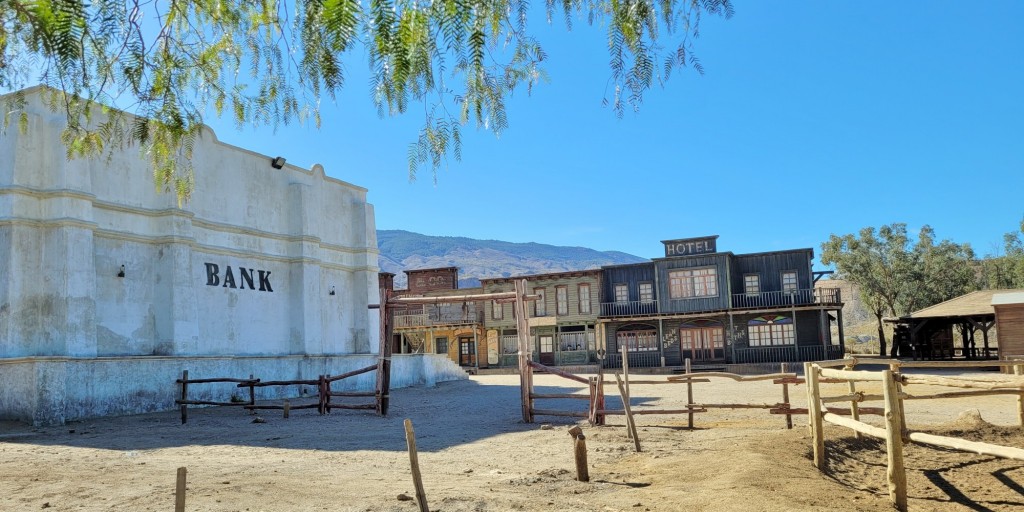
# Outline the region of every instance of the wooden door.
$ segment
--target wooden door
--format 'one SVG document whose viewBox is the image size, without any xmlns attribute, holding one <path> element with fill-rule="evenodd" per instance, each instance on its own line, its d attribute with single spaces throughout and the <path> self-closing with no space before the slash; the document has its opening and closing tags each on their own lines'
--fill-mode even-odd
<svg viewBox="0 0 1024 512">
<path fill-rule="evenodd" d="M 553 335 L 539 335 L 539 342 L 540 347 L 539 354 L 539 360 L 541 364 L 550 365 L 554 365 L 554 339 Z"/>
<path fill-rule="evenodd" d="M 680 347 L 683 358 L 689 358 L 695 363 L 720 359 L 724 357 L 724 328 L 716 327 L 697 327 L 680 329 Z"/>
<path fill-rule="evenodd" d="M 459 364 L 462 366 L 475 366 L 476 360 L 476 354 L 475 345 L 472 338 L 463 338 L 459 337 Z"/>
</svg>

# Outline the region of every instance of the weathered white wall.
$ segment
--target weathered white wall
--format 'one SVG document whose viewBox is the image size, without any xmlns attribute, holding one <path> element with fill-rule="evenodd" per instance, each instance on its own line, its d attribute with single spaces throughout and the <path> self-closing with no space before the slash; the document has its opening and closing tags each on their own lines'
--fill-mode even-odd
<svg viewBox="0 0 1024 512">
<path fill-rule="evenodd" d="M 194 150 L 195 190 L 189 201 L 180 207 L 174 192 L 156 191 L 150 168 L 135 146 L 113 152 L 109 157 L 67 160 L 60 136 L 64 119 L 44 106 L 35 91 L 27 92 L 28 130 L 8 129 L 0 138 L 0 363 L 0 416 L 44 422 L 165 407 L 167 396 L 153 390 L 165 388 L 188 363 L 161 364 L 157 361 L 213 356 L 219 362 L 242 356 L 274 356 L 289 362 L 296 356 L 339 356 L 377 352 L 378 312 L 367 307 L 378 302 L 376 241 L 373 208 L 366 201 L 365 189 L 325 176 L 322 167 L 273 169 L 270 157 L 218 142 L 211 130 L 204 131 Z M 306 371 L 304 365 L 255 358 L 249 368 L 218 362 L 217 376 Z M 13 397 L 10 385 L 35 398 Z M 65 397 L 69 402 L 62 414 L 56 411 Z M 125 277 L 116 276 L 123 265 Z M 316 371 L 301 378 L 316 378 Z"/>
</svg>

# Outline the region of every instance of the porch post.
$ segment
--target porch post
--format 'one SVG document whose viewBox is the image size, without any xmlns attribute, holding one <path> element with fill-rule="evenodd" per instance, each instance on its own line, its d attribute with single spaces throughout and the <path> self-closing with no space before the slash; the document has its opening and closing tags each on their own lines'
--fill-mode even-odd
<svg viewBox="0 0 1024 512">
<path fill-rule="evenodd" d="M 836 310 L 837 314 L 837 323 L 838 327 L 839 343 L 842 354 L 840 355 L 845 355 L 845 341 L 843 325 L 842 308 Z"/>
<path fill-rule="evenodd" d="M 735 340 L 734 317 L 731 311 L 729 314 L 729 338 L 731 354 L 731 364 L 737 364 L 736 358 L 735 347 L 736 338 Z"/>
<path fill-rule="evenodd" d="M 663 326 L 663 319 L 659 317 L 658 322 L 659 351 L 660 359 L 660 366 L 663 367 L 665 366 L 665 354 L 664 352 L 665 344 Z"/>
<path fill-rule="evenodd" d="M 795 361 L 801 361 L 802 359 L 800 355 L 799 346 L 799 334 L 797 322 L 797 318 L 795 304 L 795 300 L 791 300 L 792 308 L 792 315 L 794 331 L 794 347 L 796 355 Z"/>
</svg>

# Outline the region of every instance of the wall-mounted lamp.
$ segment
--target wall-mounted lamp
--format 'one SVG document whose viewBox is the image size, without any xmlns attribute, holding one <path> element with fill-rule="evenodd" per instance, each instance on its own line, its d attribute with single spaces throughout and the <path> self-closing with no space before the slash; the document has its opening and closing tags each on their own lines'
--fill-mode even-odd
<svg viewBox="0 0 1024 512">
<path fill-rule="evenodd" d="M 331 286 L 329 293 L 329 295 L 333 296 L 336 295 L 335 288 L 334 286 Z"/>
<path fill-rule="evenodd" d="M 119 273 L 118 271 L 117 277 L 122 278 L 126 277 L 125 276 L 125 265 L 121 265 L 120 268 Z"/>
<path fill-rule="evenodd" d="M 285 164 L 286 160 L 284 157 L 278 156 L 271 160 L 271 164 L 273 168 L 278 169 L 282 169 Z"/>
</svg>

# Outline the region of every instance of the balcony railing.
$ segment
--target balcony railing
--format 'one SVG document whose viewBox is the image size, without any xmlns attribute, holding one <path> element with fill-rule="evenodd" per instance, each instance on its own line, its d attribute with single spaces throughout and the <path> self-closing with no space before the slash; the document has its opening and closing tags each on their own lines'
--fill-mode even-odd
<svg viewBox="0 0 1024 512">
<path fill-rule="evenodd" d="M 816 361 L 838 359 L 843 357 L 842 347 L 838 345 L 820 345 L 795 347 L 791 345 L 787 346 L 739 348 L 734 349 L 733 363 L 760 363 Z"/>
<path fill-rule="evenodd" d="M 419 314 L 396 314 L 394 317 L 394 325 L 399 328 L 406 327 L 425 327 L 445 325 L 477 323 L 483 323 L 483 310 L 471 310 L 469 311 L 454 311 L 448 312 L 444 311 Z"/>
<path fill-rule="evenodd" d="M 630 368 L 640 368 L 661 367 L 661 355 L 659 351 L 637 351 L 628 353 L 628 360 Z M 622 355 L 618 353 L 610 353 L 605 356 L 603 364 L 605 368 L 622 368 Z"/>
<path fill-rule="evenodd" d="M 840 288 L 816 288 L 814 289 L 804 289 L 788 291 L 778 291 L 754 293 L 732 294 L 732 306 L 736 309 L 752 309 L 812 305 L 837 305 L 841 304 Z"/>
<path fill-rule="evenodd" d="M 629 301 L 627 302 L 614 302 L 601 304 L 601 316 L 623 316 L 646 315 L 654 314 L 658 313 L 657 301 Z"/>
</svg>

